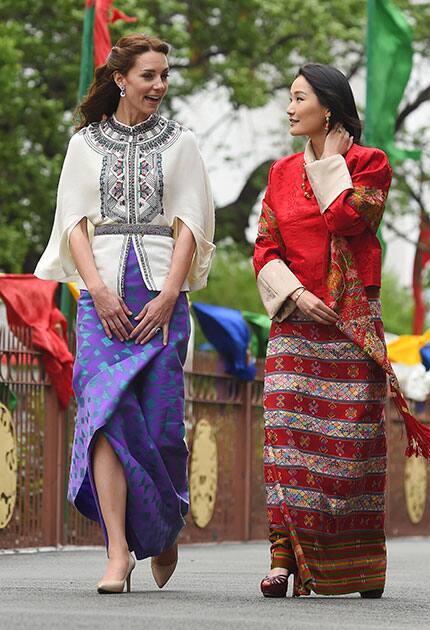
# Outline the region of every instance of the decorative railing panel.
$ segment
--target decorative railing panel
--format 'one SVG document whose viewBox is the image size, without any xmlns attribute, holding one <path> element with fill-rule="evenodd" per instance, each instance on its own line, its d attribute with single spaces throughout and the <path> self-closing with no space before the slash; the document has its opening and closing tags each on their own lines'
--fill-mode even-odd
<svg viewBox="0 0 430 630">
<path fill-rule="evenodd" d="M 73 400 L 66 412 L 60 409 L 56 395 L 44 371 L 41 354 L 33 348 L 30 331 L 26 329 L 12 331 L 0 327 L 0 400 L 4 421 L 0 423 L 0 447 L 3 431 L 14 425 L 14 430 L 7 433 L 8 446 L 0 452 L 0 501 L 0 548 L 9 548 L 64 544 L 102 544 L 102 539 L 98 525 L 82 517 L 66 500 L 67 478 L 73 438 L 75 405 Z M 216 354 L 196 353 L 192 371 L 185 375 L 187 441 L 191 450 L 190 480 L 192 508 L 187 518 L 187 526 L 181 533 L 181 542 L 201 542 L 265 538 L 267 532 L 262 461 L 262 449 L 264 438 L 262 400 L 263 364 L 258 364 L 257 378 L 252 382 L 246 383 L 224 373 L 222 364 Z M 387 431 L 389 456 L 387 533 L 392 534 L 430 534 L 430 504 L 427 487 L 428 464 L 424 462 L 407 463 L 403 456 L 404 442 L 401 436 L 402 428 L 389 401 L 387 405 Z M 16 488 L 15 502 L 2 489 L 2 478 L 9 488 Z M 430 416 L 429 406 L 420 411 L 423 420 Z M 14 432 L 15 450 L 9 446 Z"/>
</svg>

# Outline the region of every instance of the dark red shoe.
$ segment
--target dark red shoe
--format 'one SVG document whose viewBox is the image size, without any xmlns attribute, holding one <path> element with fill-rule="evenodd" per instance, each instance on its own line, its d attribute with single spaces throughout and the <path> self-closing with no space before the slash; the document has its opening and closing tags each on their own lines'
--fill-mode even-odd
<svg viewBox="0 0 430 630">
<path fill-rule="evenodd" d="M 375 590 L 370 590 L 362 592 L 360 592 L 360 596 L 363 598 L 368 599 L 377 599 L 382 597 L 383 593 L 383 589 L 373 589 Z"/>
<path fill-rule="evenodd" d="M 268 597 L 277 598 L 286 597 L 287 590 L 288 584 L 288 575 L 281 574 L 273 577 L 267 576 L 261 581 L 260 588 L 262 593 L 264 597 Z"/>
</svg>

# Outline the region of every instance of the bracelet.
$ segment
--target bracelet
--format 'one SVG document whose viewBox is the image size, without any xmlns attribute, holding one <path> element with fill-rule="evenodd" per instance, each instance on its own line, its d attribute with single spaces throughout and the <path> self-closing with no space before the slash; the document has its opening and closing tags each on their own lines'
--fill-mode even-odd
<svg viewBox="0 0 430 630">
<path fill-rule="evenodd" d="M 300 287 L 299 287 L 291 294 L 290 298 L 296 303 L 298 299 L 307 289 L 303 286 Z M 296 293 L 299 292 L 298 294 Z M 294 294 L 294 298 L 293 296 Z"/>
</svg>

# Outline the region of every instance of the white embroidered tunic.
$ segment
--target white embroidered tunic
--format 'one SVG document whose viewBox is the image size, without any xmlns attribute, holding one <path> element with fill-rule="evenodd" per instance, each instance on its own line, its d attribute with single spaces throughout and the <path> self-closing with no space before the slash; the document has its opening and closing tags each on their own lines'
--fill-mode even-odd
<svg viewBox="0 0 430 630">
<path fill-rule="evenodd" d="M 69 248 L 69 237 L 73 229 L 83 218 L 87 218 L 88 232 L 97 269 L 103 281 L 120 295 L 124 296 L 124 275 L 129 248 L 133 243 L 145 285 L 151 290 L 161 290 L 169 272 L 179 218 L 192 232 L 197 246 L 190 271 L 181 290 L 196 290 L 205 287 L 213 253 L 214 211 L 210 185 L 194 134 L 176 122 L 154 114 L 145 121 L 131 127 L 121 123 L 113 116 L 106 121 L 89 124 L 71 138 L 60 177 L 55 218 L 50 240 L 35 270 L 36 277 L 64 282 L 76 280 L 79 288 L 86 288 L 79 276 Z M 94 229 L 103 232 L 100 226 L 112 226 L 106 230 L 124 232 L 94 235 Z M 152 234 L 142 234 L 141 226 L 148 227 Z M 167 232 L 172 229 L 172 236 L 161 235 Z"/>
</svg>

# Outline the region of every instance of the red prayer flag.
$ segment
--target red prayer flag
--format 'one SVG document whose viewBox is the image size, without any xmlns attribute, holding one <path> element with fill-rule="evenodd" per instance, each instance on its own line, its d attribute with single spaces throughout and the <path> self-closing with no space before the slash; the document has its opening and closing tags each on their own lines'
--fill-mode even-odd
<svg viewBox="0 0 430 630">
<path fill-rule="evenodd" d="M 99 66 L 104 64 L 112 48 L 112 44 L 108 27 L 109 19 L 109 11 L 112 4 L 112 0 L 95 0 L 94 40 L 94 55 L 95 67 Z"/>
<path fill-rule="evenodd" d="M 419 239 L 416 248 L 413 271 L 413 292 L 415 304 L 415 308 L 413 326 L 413 334 L 422 334 L 424 329 L 426 309 L 422 294 L 422 275 L 425 268 L 430 260 L 430 223 L 428 218 L 422 212 Z"/>
<path fill-rule="evenodd" d="M 94 68 L 104 64 L 111 50 L 112 46 L 108 25 L 117 21 L 122 20 L 129 23 L 137 21 L 137 17 L 132 17 L 127 15 L 122 11 L 112 6 L 112 0 L 85 0 L 85 6 L 84 27 L 82 43 L 81 72 L 79 95 L 80 99 L 87 91 L 93 75 Z"/>
<path fill-rule="evenodd" d="M 32 340 L 34 347 L 42 352 L 42 361 L 55 389 L 61 405 L 66 408 L 72 394 L 72 374 L 73 356 L 68 349 L 67 338 L 67 324 L 64 316 L 55 305 L 54 298 L 58 283 L 54 281 L 42 280 L 31 274 L 5 274 L 0 277 L 0 296 L 6 307 L 7 317 L 10 328 L 19 337 L 19 327 L 31 328 L 32 334 Z"/>
<path fill-rule="evenodd" d="M 112 10 L 111 19 L 110 17 L 110 22 L 113 23 L 119 20 L 125 21 L 125 22 L 129 23 L 136 22 L 137 18 L 126 15 L 125 13 L 114 7 Z"/>
</svg>

